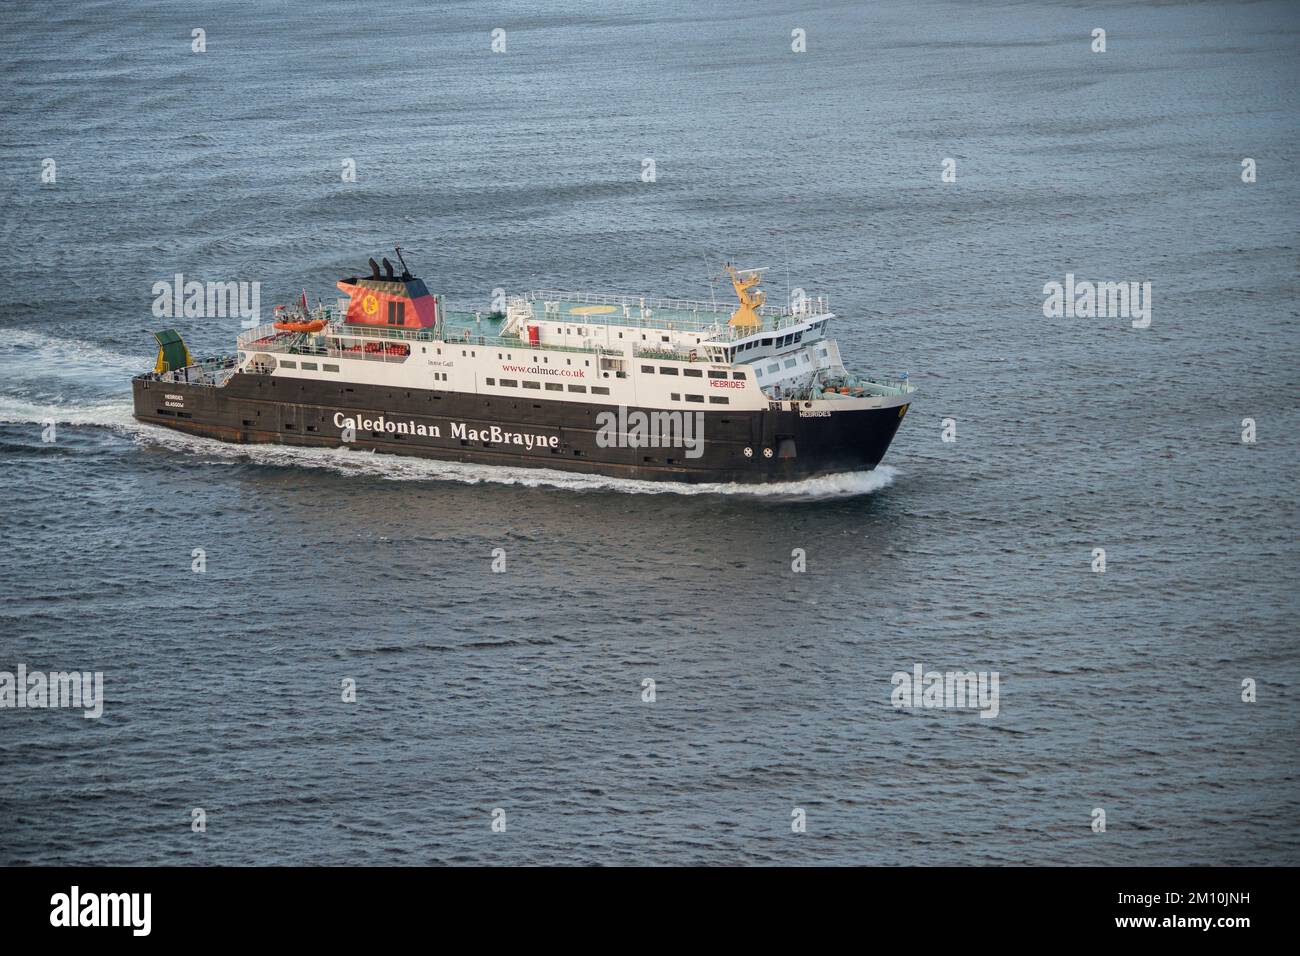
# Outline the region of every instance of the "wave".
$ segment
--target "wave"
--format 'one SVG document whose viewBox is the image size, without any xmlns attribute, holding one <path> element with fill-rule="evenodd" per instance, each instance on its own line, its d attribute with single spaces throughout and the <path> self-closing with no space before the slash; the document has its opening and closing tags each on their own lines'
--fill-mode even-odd
<svg viewBox="0 0 1300 956">
<path fill-rule="evenodd" d="M 40 353 L 45 360 L 41 362 L 41 367 L 54 370 L 66 368 L 69 364 L 78 365 L 82 364 L 101 372 L 106 369 L 134 375 L 150 366 L 150 357 L 143 352 L 135 355 L 126 355 L 89 341 L 52 336 L 32 329 L 7 329 L 0 341 L 0 355 L 24 351 Z"/>
<path fill-rule="evenodd" d="M 126 400 L 116 400 L 97 403 L 38 403 L 0 395 L 0 424 L 43 424 L 48 421 L 75 426 L 95 426 L 127 431 L 140 425 L 132 417 L 132 403 Z"/>
</svg>

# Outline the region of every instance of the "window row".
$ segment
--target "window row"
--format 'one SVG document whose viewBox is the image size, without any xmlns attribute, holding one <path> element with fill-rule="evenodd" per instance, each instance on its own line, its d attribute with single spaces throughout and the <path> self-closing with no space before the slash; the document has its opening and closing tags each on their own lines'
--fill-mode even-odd
<svg viewBox="0 0 1300 956">
<path fill-rule="evenodd" d="M 679 368 L 661 365 L 658 369 L 659 374 L 668 375 L 679 375 Z M 703 373 L 700 369 L 685 368 L 680 370 L 681 374 L 688 377 L 702 377 Z M 726 379 L 728 375 L 727 371 L 715 370 L 709 370 L 708 377 L 714 379 Z M 657 368 L 651 365 L 640 365 L 640 371 L 645 374 L 654 374 Z M 732 371 L 731 378 L 744 381 L 747 377 L 746 373 L 742 371 Z"/>
<path fill-rule="evenodd" d="M 505 361 L 513 361 L 512 353 L 498 353 L 498 360 Z M 543 354 L 540 360 L 541 364 L 549 364 L 549 357 Z M 532 360 L 535 364 L 539 362 L 538 355 L 532 355 Z M 572 365 L 572 358 L 565 358 L 565 365 Z M 590 367 L 590 360 L 584 360 L 584 365 Z"/>
<path fill-rule="evenodd" d="M 302 361 L 300 366 L 302 370 L 321 371 L 336 373 L 340 371 L 339 365 L 326 363 L 321 365 L 315 362 Z M 282 360 L 278 363 L 280 367 L 294 369 L 299 368 L 299 364 L 295 361 L 287 360 Z"/>
<path fill-rule="evenodd" d="M 582 327 L 567 327 L 561 326 L 557 329 L 561 334 L 570 335 L 576 334 L 584 337 L 587 333 L 586 329 Z M 671 336 L 667 334 L 663 334 L 663 330 L 651 330 L 659 333 L 661 342 L 666 343 L 671 342 Z M 641 341 L 648 341 L 648 337 L 646 333 L 640 333 Z M 624 331 L 617 331 L 617 337 L 621 339 L 624 338 Z M 701 339 L 696 336 L 695 341 L 697 345 L 701 343 Z M 597 330 L 592 328 L 592 333 L 595 334 Z"/>
<path fill-rule="evenodd" d="M 797 358 L 793 357 L 785 359 L 783 363 L 779 362 L 774 362 L 767 366 L 766 373 L 769 374 L 779 372 L 783 366 L 787 369 L 795 367 L 800 360 L 806 364 L 810 363 L 810 358 L 806 352 Z M 760 368 L 756 371 L 759 377 L 764 377 L 764 370 Z"/>
<path fill-rule="evenodd" d="M 704 404 L 705 398 L 701 395 L 686 394 L 685 397 L 678 393 L 671 393 L 670 398 L 674 401 L 682 401 L 683 399 L 687 402 Z M 724 405 L 729 404 L 729 396 L 711 396 L 708 397 L 708 404 L 715 404 Z"/>
<path fill-rule="evenodd" d="M 741 344 L 734 350 L 739 353 L 756 348 L 771 346 L 778 349 L 801 342 L 804 333 L 803 330 L 781 336 L 766 337 Z M 808 331 L 813 332 L 820 327 L 820 322 L 812 326 Z"/>
<path fill-rule="evenodd" d="M 525 380 L 521 382 L 513 379 L 497 379 L 489 377 L 484 380 L 486 385 L 490 386 L 511 387 L 521 387 L 540 391 L 543 387 L 548 391 L 560 392 L 565 390 L 565 386 L 559 383 L 543 383 Z M 566 389 L 572 393 L 587 393 L 589 389 L 583 385 L 568 384 Z M 609 395 L 610 391 L 607 387 L 593 386 L 589 388 L 592 394 Z"/>
</svg>

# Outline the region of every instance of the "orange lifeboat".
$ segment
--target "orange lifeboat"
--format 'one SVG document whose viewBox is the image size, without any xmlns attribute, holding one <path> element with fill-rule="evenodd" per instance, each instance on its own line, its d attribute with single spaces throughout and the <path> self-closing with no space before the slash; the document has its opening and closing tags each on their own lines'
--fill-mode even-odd
<svg viewBox="0 0 1300 956">
<path fill-rule="evenodd" d="M 326 320 L 296 321 L 289 321 L 285 320 L 274 322 L 274 327 L 280 330 L 299 333 L 310 333 L 319 331 L 324 328 L 326 324 Z"/>
</svg>

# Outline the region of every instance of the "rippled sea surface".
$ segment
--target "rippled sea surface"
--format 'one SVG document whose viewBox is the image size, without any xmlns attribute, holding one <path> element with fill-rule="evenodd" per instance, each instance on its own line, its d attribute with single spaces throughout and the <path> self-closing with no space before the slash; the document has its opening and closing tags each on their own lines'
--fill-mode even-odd
<svg viewBox="0 0 1300 956">
<path fill-rule="evenodd" d="M 0 36 L 0 255 L 0 670 L 103 670 L 107 704 L 98 721 L 71 710 L 0 710 L 0 863 L 1300 864 L 1297 560 L 1297 73 L 1300 13 L 1293 4 L 892 3 L 615 4 L 221 3 L 17 4 Z M 724 259 L 765 267 L 774 301 L 791 286 L 829 294 L 848 364 L 862 371 L 909 374 L 920 392 L 882 469 L 783 489 L 675 488 L 526 471 L 497 471 L 337 451 L 227 446 L 132 423 L 128 378 L 153 363 L 152 329 L 175 324 L 197 353 L 231 350 L 238 319 L 154 319 L 152 284 L 172 277 L 261 283 L 263 309 L 307 291 L 321 296 L 398 241 L 429 286 L 462 306 L 485 306 L 493 288 L 588 287 L 705 297 Z M 928 669 L 999 672 L 999 716 L 891 706 L 892 674 Z M 1043 317 L 1043 284 L 1065 278 L 1153 282 L 1153 321 Z M 190 832 L 193 808 L 206 811 L 207 833 Z"/>
</svg>

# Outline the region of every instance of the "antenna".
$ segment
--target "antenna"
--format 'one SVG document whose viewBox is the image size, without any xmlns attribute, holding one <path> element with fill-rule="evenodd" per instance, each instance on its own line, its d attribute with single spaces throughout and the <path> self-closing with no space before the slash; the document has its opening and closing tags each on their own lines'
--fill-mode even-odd
<svg viewBox="0 0 1300 956">
<path fill-rule="evenodd" d="M 710 286 L 710 299 L 715 311 L 717 306 L 716 299 L 716 291 L 715 284 L 718 276 L 711 275 L 708 263 L 707 253 L 702 253 L 705 263 L 705 274 Z"/>
<path fill-rule="evenodd" d="M 785 264 L 784 262 L 786 276 L 787 294 L 785 306 L 786 312 L 790 311 L 791 303 L 791 292 L 789 268 L 789 254 L 788 237 L 783 236 L 783 244 L 785 255 Z"/>
<path fill-rule="evenodd" d="M 400 245 L 395 245 L 395 252 L 403 268 L 403 277 L 410 277 L 409 269 L 403 258 Z"/>
</svg>

